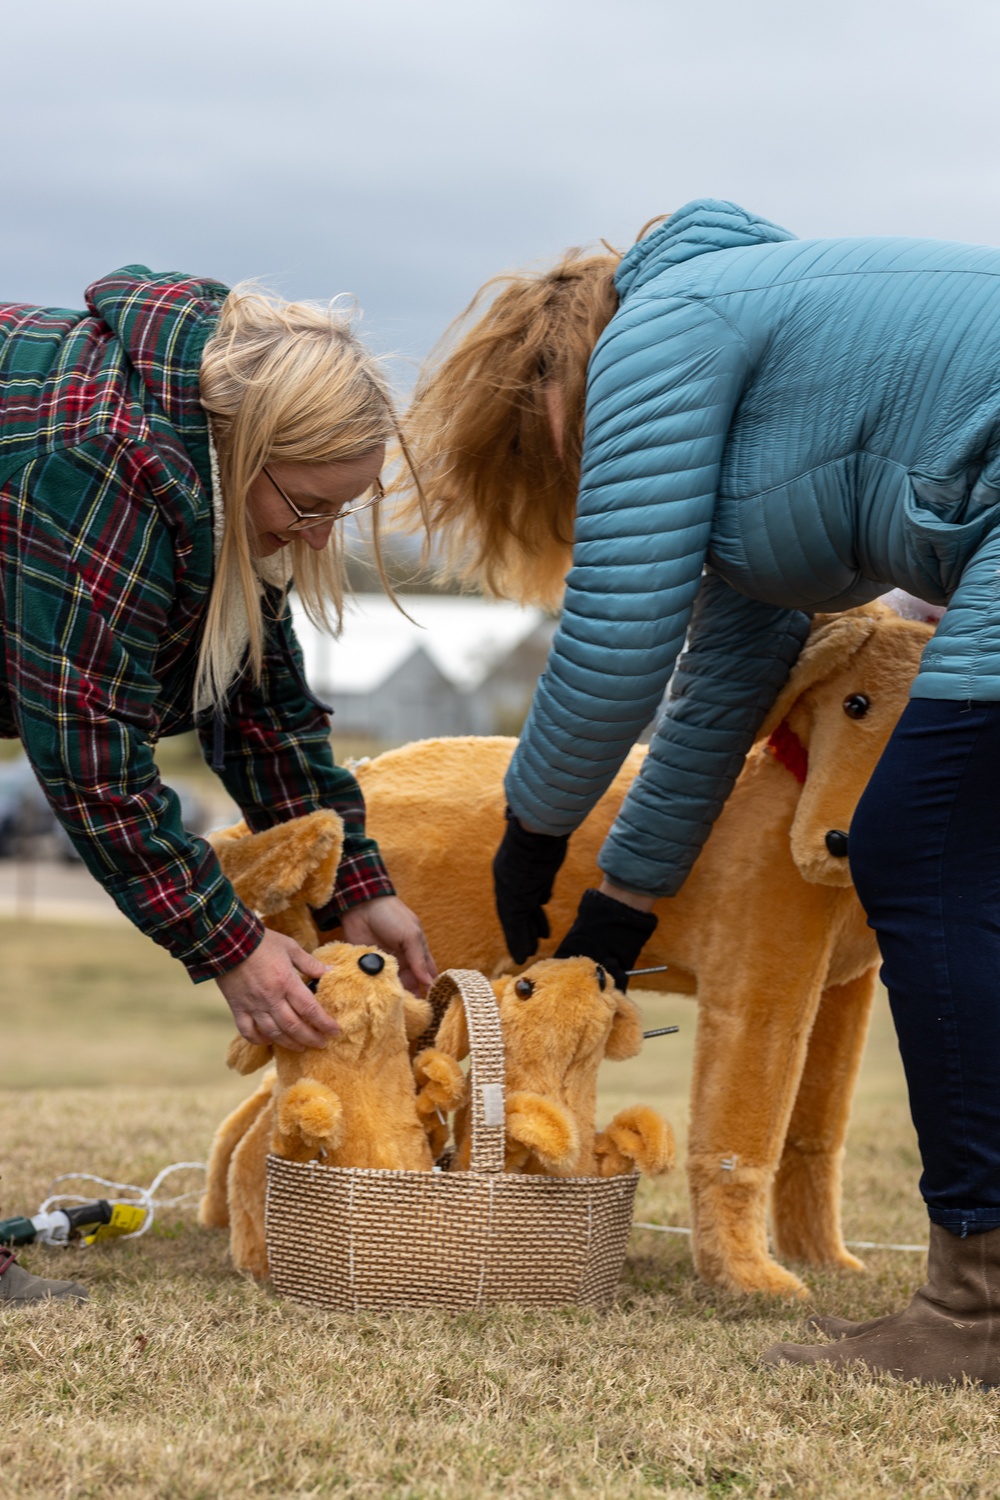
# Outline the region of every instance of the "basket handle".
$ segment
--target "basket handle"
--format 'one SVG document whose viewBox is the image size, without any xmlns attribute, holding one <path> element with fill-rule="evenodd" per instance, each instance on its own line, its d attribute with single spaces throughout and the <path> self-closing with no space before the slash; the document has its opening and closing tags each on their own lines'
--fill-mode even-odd
<svg viewBox="0 0 1000 1500">
<path fill-rule="evenodd" d="M 467 1022 L 470 1049 L 471 1143 L 470 1170 L 479 1173 L 503 1173 L 505 1157 L 505 1082 L 503 1041 L 496 1000 L 489 982 L 478 971 L 451 969 L 440 975 L 427 996 L 436 1014 L 443 1012 L 449 1002 L 457 996 L 461 998 Z"/>
</svg>

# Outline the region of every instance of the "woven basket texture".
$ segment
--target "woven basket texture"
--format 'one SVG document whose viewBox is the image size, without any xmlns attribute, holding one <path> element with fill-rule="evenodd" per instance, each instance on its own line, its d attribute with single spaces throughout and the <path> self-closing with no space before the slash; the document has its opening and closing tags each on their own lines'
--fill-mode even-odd
<svg viewBox="0 0 1000 1500">
<path fill-rule="evenodd" d="M 347 1311 L 436 1306 L 458 1310 L 507 1301 L 534 1307 L 603 1306 L 611 1301 L 621 1274 L 632 1220 L 637 1173 L 609 1178 L 563 1178 L 505 1173 L 504 1063 L 499 1017 L 491 985 L 475 971 L 451 970 L 440 976 L 429 996 L 438 1020 L 455 994 L 462 998 L 469 1026 L 472 1145 L 469 1172 L 380 1171 L 329 1167 L 269 1156 L 266 1229 L 272 1284 L 279 1294 L 326 1308 Z"/>
</svg>

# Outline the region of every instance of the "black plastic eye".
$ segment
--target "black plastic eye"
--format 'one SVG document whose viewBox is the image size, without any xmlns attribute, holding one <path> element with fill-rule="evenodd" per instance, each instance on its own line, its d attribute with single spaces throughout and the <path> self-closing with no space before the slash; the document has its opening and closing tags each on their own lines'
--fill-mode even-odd
<svg viewBox="0 0 1000 1500">
<path fill-rule="evenodd" d="M 366 974 L 373 976 L 381 972 L 385 966 L 385 959 L 380 953 L 365 953 L 358 959 L 358 967 Z"/>
<path fill-rule="evenodd" d="M 519 998 L 526 999 L 534 993 L 534 983 L 528 979 L 522 977 L 515 982 L 515 992 Z"/>
<path fill-rule="evenodd" d="M 606 974 L 604 968 L 598 964 L 596 971 L 598 985 L 601 992 L 604 992 L 606 988 Z"/>
<path fill-rule="evenodd" d="M 317 992 L 319 980 L 317 977 L 313 979 L 304 979 L 303 981 L 308 989 L 314 994 Z"/>
<path fill-rule="evenodd" d="M 868 713 L 870 706 L 870 700 L 865 694 L 849 694 L 844 700 L 842 705 L 845 713 L 851 718 L 856 720 L 862 718 Z"/>
</svg>

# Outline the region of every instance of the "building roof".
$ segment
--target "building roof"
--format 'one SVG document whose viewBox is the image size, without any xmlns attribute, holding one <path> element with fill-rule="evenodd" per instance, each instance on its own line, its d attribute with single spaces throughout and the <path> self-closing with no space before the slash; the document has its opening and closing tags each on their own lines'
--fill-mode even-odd
<svg viewBox="0 0 1000 1500">
<path fill-rule="evenodd" d="M 362 594 L 346 600 L 343 632 L 338 639 L 319 631 L 306 619 L 300 602 L 293 597 L 292 605 L 296 631 L 304 651 L 307 675 L 315 691 L 372 692 L 403 664 L 414 651 L 421 648 L 458 691 L 473 692 L 491 671 L 546 619 L 542 610 L 470 597 L 434 595 L 403 595 L 400 600 L 414 623 L 407 620 L 383 594 Z"/>
</svg>

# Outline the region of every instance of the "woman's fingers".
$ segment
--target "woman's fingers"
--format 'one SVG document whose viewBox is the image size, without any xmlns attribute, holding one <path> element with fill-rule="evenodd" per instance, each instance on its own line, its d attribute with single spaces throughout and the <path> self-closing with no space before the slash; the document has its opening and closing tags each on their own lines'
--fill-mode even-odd
<svg viewBox="0 0 1000 1500">
<path fill-rule="evenodd" d="M 415 933 L 408 934 L 403 941 L 400 962 L 401 979 L 407 989 L 413 988 L 404 975 L 404 971 L 422 989 L 429 988 L 438 976 L 438 971 L 428 947 L 422 930 L 418 927 Z"/>
<path fill-rule="evenodd" d="M 286 936 L 267 930 L 257 950 L 217 981 L 231 1008 L 241 1034 L 254 1045 L 278 1045 L 294 1050 L 323 1047 L 340 1029 L 303 982 L 302 972 L 313 978 L 321 978 L 327 967 Z"/>
<path fill-rule="evenodd" d="M 400 978 L 405 988 L 417 993 L 428 987 L 437 976 L 437 969 L 429 952 L 419 919 L 397 896 L 375 898 L 345 912 L 342 922 L 345 939 L 356 944 L 372 943 L 397 958 L 400 966 Z"/>
<path fill-rule="evenodd" d="M 304 949 L 291 938 L 285 939 L 288 945 L 291 962 L 298 971 L 311 979 L 319 979 L 326 971 L 328 966 Z"/>
</svg>

